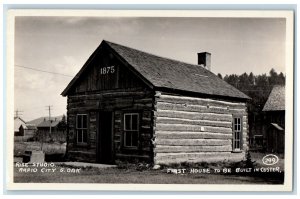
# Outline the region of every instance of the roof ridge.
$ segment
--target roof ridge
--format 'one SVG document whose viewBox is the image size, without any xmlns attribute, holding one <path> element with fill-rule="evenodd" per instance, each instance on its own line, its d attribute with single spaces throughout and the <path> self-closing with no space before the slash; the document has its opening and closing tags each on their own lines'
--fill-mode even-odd
<svg viewBox="0 0 300 199">
<path fill-rule="evenodd" d="M 129 47 L 124 45 L 109 41 L 105 40 L 102 40 L 109 44 L 110 43 L 114 45 L 117 45 L 122 47 L 127 48 L 140 52 L 151 55 L 157 57 L 173 61 L 181 63 L 190 65 L 195 67 L 199 67 L 199 66 L 208 71 L 211 72 L 200 65 L 189 63 L 182 61 L 167 57 L 157 55 L 152 53 L 137 49 L 138 48 Z"/>
</svg>

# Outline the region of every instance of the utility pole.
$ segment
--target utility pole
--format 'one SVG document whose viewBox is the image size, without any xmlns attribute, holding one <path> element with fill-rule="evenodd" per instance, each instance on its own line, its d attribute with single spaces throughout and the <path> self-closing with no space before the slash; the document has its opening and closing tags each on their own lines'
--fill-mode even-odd
<svg viewBox="0 0 300 199">
<path fill-rule="evenodd" d="M 23 114 L 19 114 L 24 111 L 19 111 L 18 108 L 15 112 L 15 117 L 20 117 L 18 116 Z"/>
<path fill-rule="evenodd" d="M 51 119 L 51 109 L 52 105 L 48 105 L 50 106 L 46 106 L 48 107 L 49 115 L 49 122 L 50 134 L 50 138 L 51 136 L 51 122 L 52 124 Z"/>
</svg>

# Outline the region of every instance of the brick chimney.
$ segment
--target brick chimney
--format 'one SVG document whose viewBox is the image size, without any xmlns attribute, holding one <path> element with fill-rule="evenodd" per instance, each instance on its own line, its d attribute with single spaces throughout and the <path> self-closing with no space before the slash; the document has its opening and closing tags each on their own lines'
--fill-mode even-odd
<svg viewBox="0 0 300 199">
<path fill-rule="evenodd" d="M 198 53 L 198 65 L 199 65 L 210 71 L 211 69 L 211 54 L 208 52 L 200 52 L 202 53 Z"/>
</svg>

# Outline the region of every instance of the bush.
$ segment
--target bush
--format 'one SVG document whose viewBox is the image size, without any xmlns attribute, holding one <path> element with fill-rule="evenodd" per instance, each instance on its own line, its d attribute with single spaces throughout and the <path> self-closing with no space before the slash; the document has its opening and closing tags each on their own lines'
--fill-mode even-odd
<svg viewBox="0 0 300 199">
<path fill-rule="evenodd" d="M 252 168 L 252 169 L 256 166 L 256 162 L 255 164 L 256 161 L 252 161 L 250 152 L 248 150 L 246 153 L 246 161 L 244 161 L 244 166 L 247 168 Z"/>
</svg>

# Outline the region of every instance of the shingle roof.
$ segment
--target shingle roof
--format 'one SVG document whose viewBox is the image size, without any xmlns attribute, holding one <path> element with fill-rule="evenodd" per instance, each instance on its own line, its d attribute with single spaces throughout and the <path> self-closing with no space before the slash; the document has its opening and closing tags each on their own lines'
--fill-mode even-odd
<svg viewBox="0 0 300 199">
<path fill-rule="evenodd" d="M 44 127 L 50 127 L 50 121 L 48 120 L 46 121 L 44 121 L 40 123 L 37 127 L 37 128 Z M 51 127 L 54 127 L 58 125 L 59 121 L 51 121 Z"/>
<path fill-rule="evenodd" d="M 285 110 L 285 86 L 281 86 L 277 85 L 278 86 L 274 86 L 267 100 L 267 101 L 264 106 L 263 111 L 280 111 Z"/>
<path fill-rule="evenodd" d="M 36 130 L 37 128 L 35 124 L 28 124 L 27 122 L 26 126 L 28 130 Z"/>
<path fill-rule="evenodd" d="M 106 44 L 139 73 L 143 77 L 155 87 L 158 88 L 163 88 L 172 89 L 204 94 L 222 96 L 245 99 L 250 99 L 248 96 L 224 81 L 211 72 L 198 65 L 187 64 L 183 62 L 161 57 L 155 55 L 107 41 L 103 41 L 100 46 Z M 63 92 L 62 95 L 66 96 L 70 87 L 75 83 L 76 79 L 73 80 Z M 79 78 L 80 74 L 76 74 L 75 78 Z"/>
</svg>

